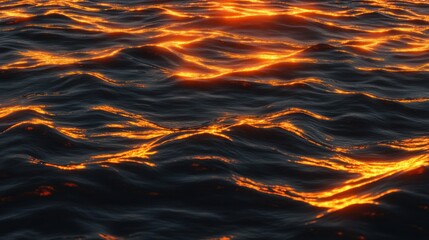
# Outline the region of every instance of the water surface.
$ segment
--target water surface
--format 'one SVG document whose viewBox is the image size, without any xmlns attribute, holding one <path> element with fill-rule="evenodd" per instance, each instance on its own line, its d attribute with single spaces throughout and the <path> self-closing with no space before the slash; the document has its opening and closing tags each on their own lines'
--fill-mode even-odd
<svg viewBox="0 0 429 240">
<path fill-rule="evenodd" d="M 0 235 L 2 239 L 224 239 L 429 239 L 429 73 L 429 4 L 426 0 L 300 1 L 190 1 L 0 0 Z"/>
</svg>

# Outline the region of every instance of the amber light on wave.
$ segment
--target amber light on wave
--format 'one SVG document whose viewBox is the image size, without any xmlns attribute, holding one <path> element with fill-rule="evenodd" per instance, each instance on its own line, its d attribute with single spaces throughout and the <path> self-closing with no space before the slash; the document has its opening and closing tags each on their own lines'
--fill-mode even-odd
<svg viewBox="0 0 429 240">
<path fill-rule="evenodd" d="M 303 4 L 298 7 L 291 7 L 281 1 L 244 0 L 240 1 L 194 1 L 176 4 L 168 2 L 135 5 L 131 7 L 126 4 L 79 0 L 20 0 L 16 1 L 4 1 L 0 7 L 0 19 L 12 24 L 14 19 L 20 20 L 26 28 L 39 27 L 51 30 L 63 30 L 102 35 L 127 34 L 138 40 L 120 45 L 92 50 L 54 52 L 46 49 L 36 49 L 17 52 L 10 62 L 2 62 L 0 70 L 9 70 L 64 66 L 77 67 L 84 62 L 95 62 L 120 55 L 121 51 L 149 47 L 158 48 L 180 59 L 175 66 L 161 71 L 168 76 L 175 76 L 178 80 L 207 82 L 232 76 L 241 79 L 241 75 L 252 76 L 249 81 L 274 87 L 289 87 L 302 84 L 323 86 L 326 92 L 339 95 L 360 95 L 367 98 L 404 104 L 410 103 L 417 104 L 429 101 L 428 97 L 404 98 L 391 98 L 368 92 L 340 88 L 327 81 L 313 77 L 293 79 L 289 81 L 252 77 L 272 67 L 280 66 L 285 73 L 290 69 L 282 65 L 309 66 L 328 62 L 312 57 L 312 46 L 318 43 L 295 40 L 282 31 L 277 35 L 256 35 L 254 29 L 245 26 L 247 22 L 256 23 L 260 21 L 267 25 L 286 19 L 292 25 L 306 23 L 319 26 L 322 32 L 345 31 L 340 37 L 326 41 L 334 50 L 360 59 L 351 65 L 356 71 L 413 72 L 429 72 L 429 64 L 399 64 L 389 63 L 383 57 L 385 52 L 398 54 L 397 58 L 413 58 L 429 51 L 429 41 L 426 37 L 429 26 L 405 23 L 386 27 L 374 26 L 362 26 L 352 20 L 368 14 L 380 13 L 388 17 L 396 17 L 410 22 L 429 21 L 429 16 L 411 10 L 393 1 L 377 0 L 363 1 L 372 8 L 358 8 L 351 10 L 340 8 L 329 11 Z M 203 126 L 188 126 L 184 128 L 167 127 L 149 120 L 144 116 L 111 106 L 94 106 L 90 111 L 99 111 L 120 117 L 123 121 L 106 124 L 102 132 L 88 135 L 83 129 L 62 126 L 53 120 L 54 115 L 45 110 L 46 106 L 16 106 L 0 108 L 0 119 L 20 111 L 31 111 L 39 116 L 10 124 L 3 132 L 25 125 L 29 131 L 36 125 L 43 125 L 73 139 L 127 138 L 142 142 L 130 149 L 118 152 L 98 154 L 83 163 L 59 165 L 31 158 L 30 163 L 66 170 L 81 170 L 90 165 L 102 165 L 130 162 L 155 167 L 157 163 L 151 162 L 151 157 L 169 143 L 204 135 L 228 141 L 234 141 L 233 129 L 245 126 L 260 129 L 276 129 L 286 132 L 315 146 L 323 147 L 337 155 L 319 159 L 301 156 L 296 164 L 325 169 L 336 172 L 348 173 L 351 178 L 332 188 L 309 192 L 288 185 L 269 185 L 238 175 L 233 179 L 237 185 L 261 192 L 285 197 L 327 209 L 327 213 L 357 204 L 375 204 L 380 197 L 400 190 L 395 188 L 370 191 L 371 184 L 404 172 L 408 172 L 427 165 L 429 140 L 425 137 L 379 143 L 375 145 L 415 154 L 399 161 L 373 161 L 345 156 L 352 148 L 331 146 L 317 140 L 287 117 L 299 114 L 321 121 L 331 121 L 329 117 L 302 108 L 289 108 L 282 111 L 256 116 L 238 116 L 222 117 Z M 143 16 L 149 11 L 160 12 L 156 17 L 162 20 L 168 19 L 169 23 L 161 26 L 141 25 L 129 26 L 102 14 L 113 10 L 118 15 L 136 14 Z M 87 75 L 111 85 L 122 86 L 121 82 L 95 70 L 85 71 L 74 69 L 59 76 Z M 42 18 L 60 16 L 66 24 L 35 24 L 31 19 L 36 16 Z M 226 157 L 195 155 L 194 160 L 216 160 L 229 164 L 234 162 Z M 378 56 L 370 58 L 371 65 L 359 65 L 361 54 Z M 239 49 L 217 48 L 218 44 L 227 44 L 232 42 L 237 45 Z M 199 49 L 208 49 L 216 54 L 200 54 Z M 403 0 L 409 3 L 426 3 L 426 0 Z M 187 24 L 183 20 L 194 20 L 203 24 Z M 22 6 L 33 6 L 37 11 L 27 10 Z M 99 234 L 103 239 L 114 239 L 106 234 Z M 208 28 L 203 23 L 211 23 Z"/>
<path fill-rule="evenodd" d="M 71 138 L 78 139 L 86 139 L 85 131 L 81 129 L 72 127 L 67 127 L 59 126 L 52 121 L 53 120 L 38 118 L 32 118 L 32 119 L 21 121 L 13 124 L 7 127 L 3 132 L 6 132 L 14 128 L 25 125 L 29 125 L 26 129 L 30 131 L 33 130 L 32 125 L 43 125 L 50 128 L 55 130 Z M 18 106 L 0 107 L 0 119 L 12 114 L 23 111 L 32 111 L 39 114 L 43 116 L 51 117 L 55 115 L 46 111 L 44 105 L 29 105 L 27 106 Z"/>
<path fill-rule="evenodd" d="M 155 167 L 156 163 L 150 161 L 150 157 L 157 153 L 157 149 L 170 142 L 178 141 L 196 136 L 205 134 L 210 136 L 222 138 L 228 141 L 233 141 L 233 137 L 228 134 L 233 128 L 246 125 L 261 129 L 270 128 L 278 128 L 289 132 L 315 145 L 322 146 L 322 144 L 307 136 L 304 130 L 296 126 L 290 121 L 284 118 L 292 114 L 303 114 L 319 120 L 330 121 L 328 117 L 303 109 L 295 108 L 260 116 L 242 116 L 221 118 L 207 126 L 180 128 L 168 128 L 154 123 L 148 120 L 143 116 L 110 106 L 95 106 L 92 110 L 105 112 L 123 117 L 127 121 L 114 124 L 106 124 L 106 133 L 90 136 L 96 138 L 109 136 L 123 138 L 139 139 L 146 142 L 139 146 L 123 152 L 94 155 L 90 161 L 77 164 L 59 165 L 32 159 L 32 163 L 39 164 L 64 170 L 79 170 L 84 169 L 89 165 L 97 165 L 106 166 L 126 162 L 146 165 L 150 167 Z M 282 185 L 268 185 L 239 175 L 233 178 L 237 185 L 255 190 L 263 193 L 281 196 L 306 203 L 316 207 L 325 208 L 327 213 L 358 204 L 378 204 L 377 199 L 390 193 L 401 191 L 395 188 L 371 190 L 371 184 L 378 182 L 402 172 L 408 172 L 427 165 L 428 155 L 424 153 L 398 161 L 373 161 L 353 158 L 341 155 L 355 149 L 364 149 L 360 147 L 340 150 L 333 146 L 330 150 L 339 154 L 329 159 L 318 159 L 307 157 L 302 157 L 294 163 L 308 166 L 328 169 L 335 172 L 346 172 L 352 177 L 333 188 L 310 192 L 306 192 L 292 186 Z M 411 151 L 427 151 L 427 137 L 413 139 L 408 139 L 386 143 L 380 143 L 379 145 Z M 231 164 L 234 160 L 216 156 L 194 156 L 194 160 L 213 160 Z"/>
<path fill-rule="evenodd" d="M 321 120 L 330 120 L 329 118 L 304 109 L 294 108 L 257 117 L 253 116 L 243 117 L 245 116 L 222 118 L 208 126 L 188 128 L 169 128 L 153 123 L 140 115 L 110 106 L 96 106 L 92 110 L 108 112 L 128 119 L 124 124 L 108 124 L 105 128 L 112 129 L 103 134 L 94 135 L 93 137 L 111 136 L 125 138 L 140 139 L 147 142 L 137 147 L 123 152 L 97 155 L 92 157 L 91 161 L 79 164 L 59 165 L 43 162 L 39 160 L 31 160 L 32 163 L 39 164 L 64 170 L 78 170 L 85 169 L 87 165 L 98 165 L 105 166 L 125 162 L 130 162 L 154 167 L 157 165 L 150 161 L 150 156 L 156 154 L 158 148 L 167 143 L 181 140 L 195 136 L 205 134 L 226 139 L 228 141 L 233 141 L 232 137 L 227 134 L 235 127 L 246 125 L 258 128 L 279 128 L 292 133 L 301 138 L 316 145 L 321 144 L 308 137 L 303 129 L 297 127 L 288 120 L 281 120 L 286 116 L 292 114 L 303 114 Z M 398 161 L 371 161 L 351 158 L 341 155 L 344 151 L 338 151 L 333 146 L 332 151 L 337 151 L 339 154 L 329 159 L 318 159 L 306 157 L 302 157 L 295 163 L 313 167 L 324 168 L 337 172 L 347 172 L 353 177 L 330 189 L 312 192 L 305 192 L 291 186 L 281 185 L 267 185 L 245 177 L 237 176 L 233 178 L 237 185 L 255 190 L 263 193 L 276 195 L 307 203 L 313 206 L 325 208 L 330 212 L 342 209 L 357 204 L 378 204 L 377 199 L 387 194 L 399 191 L 397 188 L 370 190 L 372 184 L 402 172 L 408 172 L 427 165 L 428 155 L 422 154 Z M 427 137 L 413 139 L 409 139 L 387 143 L 380 143 L 380 145 L 412 151 L 427 151 Z M 220 161 L 230 164 L 233 160 L 215 156 L 195 156 L 194 160 L 213 160 Z M 140 130 L 135 130 L 136 126 Z"/>
<path fill-rule="evenodd" d="M 85 1 L 43 1 L 22 0 L 18 1 L 7 1 L 3 6 L 8 11 L 2 11 L 0 18 L 11 17 L 28 17 L 35 16 L 20 9 L 25 4 L 37 7 L 59 7 L 54 9 L 44 11 L 42 15 L 62 15 L 68 18 L 73 22 L 64 28 L 105 33 L 124 33 L 139 36 L 144 35 L 145 43 L 138 43 L 138 45 L 122 46 L 88 52 L 59 54 L 41 50 L 22 52 L 19 59 L 4 65 L 0 69 L 24 69 L 44 66 L 67 65 L 77 64 L 83 61 L 93 61 L 117 55 L 121 50 L 146 46 L 155 46 L 165 48 L 184 60 L 185 64 L 167 72 L 167 74 L 177 76 L 187 80 L 198 79 L 208 80 L 234 74 L 257 72 L 279 63 L 293 63 L 304 64 L 318 61 L 300 54 L 309 46 L 289 39 L 268 38 L 214 29 L 208 31 L 202 26 L 190 27 L 174 21 L 170 24 L 154 27 L 124 27 L 122 23 L 116 22 L 102 17 L 98 13 L 109 10 L 120 11 L 127 13 L 135 13 L 156 9 L 168 16 L 182 18 L 218 19 L 227 26 L 240 23 L 247 18 L 252 20 L 257 19 L 275 21 L 274 17 L 287 16 L 341 29 L 357 31 L 356 35 L 346 39 L 332 39 L 329 44 L 342 47 L 349 46 L 371 51 L 376 51 L 383 48 L 392 52 L 402 52 L 408 54 L 417 54 L 428 50 L 428 40 L 420 37 L 408 37 L 409 33 L 416 33 L 423 34 L 429 27 L 410 25 L 403 25 L 385 28 L 366 28 L 350 24 L 344 24 L 337 19 L 358 17 L 364 14 L 370 14 L 378 11 L 361 7 L 354 10 L 335 9 L 331 11 L 326 11 L 311 5 L 290 6 L 286 4 L 270 1 L 258 1 L 254 0 L 240 1 L 207 1 L 176 4 L 172 3 L 147 4 L 128 6 L 118 3 L 89 3 Z M 228 51 L 221 52 L 225 59 L 210 59 L 209 55 L 203 56 L 193 53 L 191 44 L 204 44 L 208 40 L 232 41 L 258 47 L 258 50 L 252 50 L 238 54 Z M 397 16 L 412 21 L 424 19 L 428 20 L 427 16 L 412 11 L 396 3 L 373 0 L 366 3 L 383 9 L 383 14 Z M 418 66 L 396 65 L 390 66 L 385 64 L 378 67 L 356 66 L 357 69 L 365 71 L 377 70 L 396 71 L 428 71 L 428 64 Z M 406 47 L 390 47 L 388 44 L 399 40 L 409 43 Z M 62 26 L 43 25 L 43 27 L 56 29 Z M 203 9 L 204 11 L 191 10 L 193 9 Z M 394 29 L 397 33 L 391 33 Z"/>
<path fill-rule="evenodd" d="M 132 118 L 126 124 L 120 125 L 106 125 L 114 130 L 120 130 L 116 132 L 108 132 L 104 134 L 98 134 L 93 137 L 111 136 L 137 139 L 150 140 L 137 148 L 123 152 L 111 154 L 103 154 L 92 157 L 96 162 L 103 161 L 114 163 L 125 162 L 129 161 L 136 162 L 143 159 L 145 164 L 155 166 L 155 164 L 147 161 L 150 156 L 157 153 L 156 148 L 170 142 L 177 141 L 204 134 L 222 138 L 233 142 L 232 137 L 226 134 L 233 128 L 239 126 L 248 125 L 257 128 L 279 128 L 292 133 L 314 144 L 320 144 L 307 136 L 304 130 L 296 126 L 291 122 L 287 120 L 281 120 L 282 117 L 293 114 L 303 114 L 315 118 L 323 120 L 330 120 L 326 117 L 303 109 L 294 108 L 279 112 L 258 117 L 254 116 L 244 117 L 240 116 L 235 118 L 222 118 L 208 126 L 188 128 L 183 129 L 162 127 L 147 120 L 141 116 L 108 106 L 99 106 L 92 108 L 95 110 L 105 111 L 128 118 Z M 144 128 L 138 131 L 132 130 L 126 130 L 135 127 Z"/>
<path fill-rule="evenodd" d="M 170 128 L 161 126 L 148 120 L 143 116 L 110 106 L 94 106 L 91 110 L 100 111 L 120 116 L 126 119 L 125 123 L 105 124 L 106 129 L 105 133 L 99 134 L 93 134 L 89 137 L 94 138 L 112 137 L 136 139 L 146 142 L 135 148 L 117 153 L 109 153 L 92 156 L 90 161 L 80 164 L 58 165 L 45 163 L 41 161 L 32 161 L 32 163 L 38 163 L 46 166 L 58 168 L 62 170 L 77 170 L 85 168 L 88 165 L 105 165 L 110 163 L 114 164 L 128 162 L 143 164 L 154 168 L 157 164 L 150 161 L 150 157 L 157 153 L 157 148 L 171 142 L 178 141 L 201 135 L 207 135 L 222 138 L 228 141 L 233 141 L 233 137 L 227 134 L 234 128 L 247 125 L 252 127 L 261 129 L 276 128 L 289 132 L 300 138 L 314 145 L 320 146 L 323 145 L 307 135 L 306 131 L 293 124 L 293 122 L 284 118 L 290 115 L 301 114 L 317 119 L 327 121 L 331 119 L 327 117 L 304 109 L 296 108 L 292 108 L 282 111 L 260 116 L 247 116 L 225 117 L 221 118 L 207 126 L 201 126 L 181 128 Z M 221 157 L 197 156 L 194 159 L 199 160 L 211 159 L 226 162 L 232 161 Z"/>
<path fill-rule="evenodd" d="M 120 48 L 111 49 L 97 50 L 74 54 L 56 54 L 48 52 L 42 51 L 25 51 L 20 54 L 22 58 L 6 65 L 0 66 L 0 69 L 4 70 L 11 69 L 22 69 L 35 68 L 44 66 L 67 65 L 75 64 L 83 61 L 100 59 L 115 55 L 122 49 Z M 75 56 L 79 54 L 85 56 Z"/>
<path fill-rule="evenodd" d="M 307 203 L 317 207 L 326 208 L 328 212 L 339 210 L 357 204 L 377 204 L 377 199 L 387 194 L 399 191 L 397 188 L 388 189 L 368 190 L 364 188 L 370 188 L 371 184 L 382 180 L 402 172 L 408 172 L 428 165 L 429 158 L 429 154 L 423 154 L 398 161 L 374 161 L 355 159 L 341 155 L 335 156 L 329 159 L 317 159 L 305 157 L 300 157 L 302 158 L 295 163 L 309 166 L 328 169 L 337 172 L 345 172 L 355 177 L 345 181 L 334 188 L 312 192 L 301 191 L 291 186 L 283 185 L 268 185 L 243 177 L 236 177 L 235 180 L 238 185 L 252 189 L 263 193 L 276 195 Z M 394 141 L 393 146 L 398 145 L 411 145 L 411 150 L 422 150 L 419 148 L 415 149 L 413 146 L 417 143 L 421 147 L 421 139 L 409 139 L 399 143 Z"/>
<path fill-rule="evenodd" d="M 28 105 L 26 106 L 15 106 L 1 107 L 0 110 L 0 118 L 4 118 L 4 117 L 17 112 L 22 111 L 33 111 L 40 114 L 45 115 L 53 115 L 51 114 L 45 110 L 45 106 L 43 105 Z"/>
</svg>

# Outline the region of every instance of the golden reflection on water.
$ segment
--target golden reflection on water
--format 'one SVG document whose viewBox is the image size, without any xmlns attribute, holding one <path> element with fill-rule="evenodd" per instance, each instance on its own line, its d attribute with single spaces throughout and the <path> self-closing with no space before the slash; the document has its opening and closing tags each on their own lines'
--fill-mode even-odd
<svg viewBox="0 0 429 240">
<path fill-rule="evenodd" d="M 51 115 L 50 113 L 45 110 L 45 106 L 43 105 L 35 105 L 31 106 L 17 106 L 1 107 L 0 110 L 0 118 L 3 118 L 11 114 L 21 111 L 33 111 L 40 114 L 45 115 Z"/>
<path fill-rule="evenodd" d="M 90 6 L 83 1 L 34 1 L 22 0 L 15 3 L 4 4 L 9 9 L 2 12 L 0 18 L 21 17 L 28 17 L 33 16 L 18 7 L 27 4 L 40 7 L 56 6 L 69 8 L 45 10 L 44 15 L 51 15 L 55 14 L 65 16 L 74 22 L 65 28 L 106 33 L 124 33 L 136 35 L 149 34 L 150 42 L 136 46 L 123 46 L 80 53 L 83 57 L 77 57 L 70 53 L 58 54 L 41 51 L 30 51 L 21 53 L 21 58 L 11 63 L 1 66 L 0 69 L 29 68 L 50 65 L 67 65 L 89 60 L 96 60 L 113 56 L 125 49 L 146 46 L 155 46 L 165 48 L 172 52 L 187 62 L 188 67 L 180 67 L 169 74 L 189 79 L 212 79 L 235 73 L 258 71 L 279 63 L 314 63 L 318 60 L 298 55 L 308 47 L 296 41 L 290 40 L 252 36 L 245 33 L 239 34 L 228 31 L 220 31 L 215 29 L 208 31 L 202 26 L 189 27 L 179 22 L 165 25 L 160 27 L 123 27 L 121 23 L 116 23 L 94 14 L 106 10 L 113 10 L 131 12 L 140 12 L 152 9 L 157 9 L 168 15 L 181 18 L 223 19 L 222 24 L 234 26 L 243 24 L 237 18 L 265 19 L 275 16 L 287 16 L 312 22 L 318 22 L 324 25 L 353 30 L 360 32 L 350 39 L 332 39 L 329 43 L 335 46 L 350 46 L 359 48 L 369 51 L 377 51 L 381 46 L 384 50 L 409 54 L 427 51 L 429 46 L 428 39 L 423 37 L 409 37 L 410 33 L 425 35 L 424 31 L 428 30 L 429 26 L 404 25 L 386 28 L 376 28 L 370 29 L 353 25 L 341 25 L 341 19 L 353 17 L 376 12 L 376 10 L 360 8 L 349 10 L 338 9 L 331 11 L 318 10 L 313 6 L 289 6 L 269 1 L 204 1 L 182 5 L 176 4 L 152 4 L 148 6 L 124 6 L 120 4 L 104 3 L 95 3 Z M 203 44 L 210 39 L 221 39 L 261 46 L 271 50 L 258 53 L 253 50 L 247 53 L 234 54 L 229 52 L 223 52 L 225 59 L 221 61 L 193 54 L 191 44 Z M 368 4 L 382 8 L 384 14 L 397 16 L 410 21 L 428 19 L 428 16 L 410 10 L 395 3 L 389 3 L 385 1 L 368 1 Z M 387 65 L 376 67 L 355 66 L 361 70 L 416 71 L 428 71 L 428 65 L 415 66 L 397 65 L 391 66 Z M 387 47 L 387 43 L 398 41 L 409 43 L 401 47 Z M 198 11 L 191 11 L 192 8 L 206 9 L 204 16 Z M 244 63 L 230 64 L 240 59 L 247 59 Z M 43 26 L 47 28 L 58 28 L 62 26 Z M 399 14 L 399 10 L 410 14 Z M 88 13 L 84 14 L 76 12 L 78 10 Z M 287 45 L 295 46 L 289 49 Z M 394 30 L 399 33 L 390 33 Z"/>
<path fill-rule="evenodd" d="M 184 61 L 178 67 L 166 70 L 166 74 L 184 81 L 212 81 L 229 76 L 258 73 L 280 64 L 292 64 L 301 65 L 322 63 L 307 53 L 313 43 L 305 43 L 284 37 L 252 35 L 248 30 L 242 32 L 230 30 L 249 21 L 260 21 L 269 24 L 283 18 L 292 22 L 307 21 L 313 24 L 319 24 L 328 29 L 333 28 L 351 33 L 344 38 L 332 39 L 326 42 L 338 50 L 356 56 L 356 52 L 375 53 L 390 52 L 412 57 L 429 51 L 429 39 L 425 33 L 429 28 L 425 25 L 405 24 L 384 28 L 363 26 L 342 20 L 377 13 L 377 10 L 358 8 L 351 10 L 338 9 L 330 11 L 315 8 L 312 4 L 292 7 L 269 1 L 250 0 L 244 1 L 199 1 L 183 4 L 164 3 L 131 7 L 112 3 L 88 3 L 83 0 L 51 0 L 47 1 L 21 0 L 8 1 L 1 6 L 0 20 L 23 19 L 24 24 L 52 29 L 79 30 L 88 33 L 117 34 L 129 34 L 145 40 L 139 41 L 134 45 L 123 45 L 91 50 L 55 52 L 41 49 L 21 51 L 11 61 L 0 66 L 0 70 L 8 70 L 81 64 L 86 61 L 97 61 L 116 56 L 124 50 L 145 47 L 163 48 Z M 291 108 L 265 115 L 224 117 L 204 126 L 192 126 L 185 128 L 171 128 L 149 121 L 146 117 L 111 106 L 96 106 L 91 109 L 123 117 L 126 121 L 104 125 L 106 132 L 88 135 L 84 129 L 62 126 L 53 120 L 54 114 L 47 112 L 45 106 L 33 106 L 13 106 L 0 108 L 0 119 L 20 111 L 31 111 L 42 116 L 14 123 L 2 132 L 25 125 L 29 131 L 33 125 L 44 125 L 72 139 L 98 139 L 108 137 L 135 139 L 145 143 L 126 151 L 96 155 L 84 163 L 59 165 L 32 158 L 29 162 L 63 170 L 81 170 L 90 165 L 103 165 L 131 162 L 156 167 L 150 158 L 164 145 L 201 135 L 206 135 L 228 141 L 234 141 L 232 129 L 244 126 L 260 129 L 280 129 L 315 146 L 324 147 L 336 154 L 332 157 L 319 159 L 302 156 L 293 163 L 349 174 L 351 179 L 338 183 L 335 187 L 318 191 L 307 191 L 286 185 L 270 185 L 237 175 L 233 179 L 237 185 L 268 194 L 277 195 L 326 209 L 331 212 L 357 204 L 375 204 L 380 197 L 400 190 L 394 188 L 371 191 L 367 189 L 373 184 L 403 172 L 408 172 L 428 165 L 429 138 L 425 137 L 377 143 L 381 146 L 413 153 L 410 157 L 397 161 L 373 161 L 345 156 L 356 149 L 326 145 L 316 139 L 287 117 L 299 113 L 321 121 L 331 121 L 329 117 L 302 108 Z M 342 89 L 319 78 L 301 78 L 288 81 L 276 79 L 254 79 L 250 81 L 275 87 L 288 87 L 305 84 L 325 86 L 326 92 L 341 95 L 361 95 L 368 98 L 405 104 L 427 102 L 429 98 L 390 98 L 367 92 Z M 138 26 L 130 27 L 96 13 L 106 11 L 120 11 L 143 14 L 147 10 L 159 10 L 166 17 L 174 19 L 169 24 L 161 26 Z M 408 21 L 429 21 L 429 16 L 413 11 L 395 3 L 383 0 L 369 0 L 366 4 L 383 9 L 380 13 Z M 374 66 L 354 65 L 355 69 L 361 71 L 410 72 L 429 71 L 429 63 L 411 65 L 401 64 L 389 64 L 381 57 L 377 57 Z M 222 43 L 232 42 L 244 47 L 239 53 L 226 50 L 217 50 L 217 57 L 197 53 L 198 48 L 204 46 L 210 49 L 216 40 Z M 60 76 L 85 75 L 94 77 L 106 83 L 119 86 L 124 84 L 98 71 L 70 71 Z M 64 16 L 71 21 L 65 25 L 40 24 L 32 25 L 28 19 L 40 16 Z M 229 164 L 238 161 L 216 156 L 194 156 L 195 160 L 217 160 Z M 226 28 L 207 29 L 203 21 L 215 21 Z M 45 8 L 42 13 L 27 11 L 24 5 Z M 182 23 L 184 19 L 200 19 L 203 24 L 195 25 Z M 426 3 L 426 0 L 409 0 L 401 2 Z M 110 240 L 108 235 L 99 236 Z"/>
<path fill-rule="evenodd" d="M 316 159 L 305 157 L 295 163 L 321 168 L 326 168 L 336 172 L 345 172 L 355 177 L 348 180 L 333 188 L 320 191 L 310 192 L 300 191 L 290 186 L 284 185 L 269 185 L 254 181 L 250 179 L 242 177 L 236 177 L 235 180 L 238 185 L 252 189 L 261 192 L 280 196 L 304 202 L 317 207 L 325 208 L 330 212 L 342 209 L 352 205 L 361 204 L 377 204 L 377 199 L 387 194 L 399 191 L 399 189 L 388 189 L 372 191 L 364 190 L 364 187 L 368 187 L 371 184 L 382 180 L 402 172 L 408 172 L 428 165 L 429 154 L 423 154 L 399 161 L 390 162 L 388 161 L 381 162 L 360 160 L 339 155 L 329 159 Z M 324 214 L 319 215 L 319 217 L 323 216 Z"/>
<path fill-rule="evenodd" d="M 295 108 L 260 116 L 242 116 L 221 118 L 217 121 L 207 126 L 183 128 L 170 128 L 161 126 L 150 121 L 140 115 L 109 106 L 95 106 L 93 110 L 121 116 L 127 119 L 124 123 L 108 124 L 104 127 L 110 130 L 102 134 L 94 134 L 91 138 L 108 137 L 116 137 L 145 140 L 146 142 L 136 148 L 122 152 L 117 153 L 94 155 L 89 162 L 76 164 L 60 165 L 48 163 L 32 158 L 29 162 L 65 170 L 79 170 L 84 169 L 89 165 L 102 165 L 129 162 L 155 167 L 156 163 L 150 161 L 150 157 L 158 152 L 158 148 L 170 142 L 178 141 L 200 135 L 207 135 L 222 138 L 228 141 L 235 141 L 229 132 L 235 127 L 245 126 L 262 129 L 275 128 L 284 130 L 315 145 L 329 147 L 318 142 L 307 135 L 306 131 L 293 124 L 290 120 L 283 119 L 289 115 L 302 114 L 323 121 L 331 121 L 328 117 L 303 109 Z M 354 150 L 341 149 L 334 147 L 329 148 L 338 154 L 327 159 L 319 159 L 302 156 L 293 163 L 297 164 L 326 169 L 339 173 L 344 172 L 349 174 L 351 178 L 330 189 L 311 192 L 306 192 L 287 185 L 269 185 L 241 176 L 233 176 L 234 181 L 237 185 L 255 190 L 263 193 L 276 195 L 307 203 L 316 207 L 326 208 L 328 212 L 339 210 L 355 204 L 377 204 L 377 199 L 387 194 L 399 191 L 399 189 L 380 189 L 373 191 L 367 189 L 373 184 L 403 172 L 409 172 L 428 165 L 429 155 L 425 153 L 397 161 L 380 161 L 350 158 L 343 154 Z M 380 143 L 377 145 L 413 152 L 421 152 L 428 151 L 429 142 L 427 137 L 408 139 L 386 143 Z M 227 158 L 215 156 L 195 156 L 194 160 L 215 160 L 230 164 L 236 161 Z M 32 124 L 43 124 L 56 129 L 67 136 L 74 137 L 69 131 L 62 131 L 49 122 L 36 121 Z M 34 107 L 35 111 L 46 113 L 39 107 Z M 12 110 L 3 109 L 0 112 L 11 112 Z M 25 109 L 19 107 L 15 109 Z M 366 147 L 354 148 L 361 149 Z"/>
<path fill-rule="evenodd" d="M 220 118 L 218 121 L 206 126 L 183 128 L 173 128 L 163 127 L 151 122 L 140 115 L 109 106 L 97 106 L 92 109 L 124 117 L 128 120 L 123 123 L 113 124 L 106 124 L 106 133 L 98 134 L 92 134 L 90 138 L 113 137 L 146 140 L 147 142 L 136 148 L 122 152 L 109 154 L 102 154 L 93 156 L 91 161 L 81 164 L 59 165 L 45 163 L 41 161 L 32 159 L 31 163 L 39 163 L 46 166 L 55 167 L 65 170 L 72 170 L 83 169 L 86 165 L 127 162 L 142 163 L 152 167 L 157 165 L 149 161 L 149 157 L 157 153 L 157 148 L 168 143 L 185 139 L 200 135 L 209 135 L 222 138 L 230 141 L 234 141 L 232 137 L 227 134 L 231 129 L 242 126 L 249 126 L 262 129 L 273 128 L 278 128 L 291 133 L 315 145 L 321 146 L 321 144 L 309 137 L 305 131 L 294 124 L 289 120 L 282 119 L 286 116 L 296 114 L 303 114 L 321 120 L 329 120 L 329 118 L 304 109 L 297 108 L 293 108 L 282 111 L 260 116 L 239 116 L 231 118 Z M 51 127 L 70 137 L 78 138 L 83 136 L 79 135 L 83 130 L 61 127 L 57 127 L 48 121 L 38 121 L 34 124 L 42 124 Z M 208 156 L 197 156 L 196 159 L 206 159 Z M 217 158 L 225 162 L 232 162 L 221 158 Z M 137 132 L 135 126 L 140 129 Z"/>
<path fill-rule="evenodd" d="M 99 237 L 104 240 L 121 240 L 122 238 L 115 237 L 115 236 L 103 233 L 101 233 L 97 235 L 99 236 Z"/>
<path fill-rule="evenodd" d="M 20 126 L 29 126 L 25 128 L 28 131 L 32 131 L 34 125 L 42 125 L 56 130 L 64 135 L 74 139 L 86 139 L 85 131 L 81 129 L 72 127 L 65 127 L 56 125 L 53 120 L 37 118 L 31 118 L 33 119 L 21 121 L 13 124 L 7 127 L 3 132 L 6 132 L 12 129 L 16 128 Z M 34 105 L 32 106 L 16 106 L 4 107 L 0 108 L 0 119 L 1 119 L 9 115 L 23 111 L 32 111 L 41 115 L 49 116 L 53 116 L 54 114 L 47 112 L 44 105 Z"/>
</svg>

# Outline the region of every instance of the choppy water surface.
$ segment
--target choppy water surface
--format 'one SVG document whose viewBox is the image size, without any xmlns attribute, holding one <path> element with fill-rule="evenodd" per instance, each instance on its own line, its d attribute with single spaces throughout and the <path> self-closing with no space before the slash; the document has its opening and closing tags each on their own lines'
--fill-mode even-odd
<svg viewBox="0 0 429 240">
<path fill-rule="evenodd" d="M 429 4 L 426 0 L 300 1 L 168 1 L 0 0 L 0 7 L 0 207 L 0 236 L 4 239 L 357 239 L 429 239 L 429 234 L 429 55 Z"/>
</svg>

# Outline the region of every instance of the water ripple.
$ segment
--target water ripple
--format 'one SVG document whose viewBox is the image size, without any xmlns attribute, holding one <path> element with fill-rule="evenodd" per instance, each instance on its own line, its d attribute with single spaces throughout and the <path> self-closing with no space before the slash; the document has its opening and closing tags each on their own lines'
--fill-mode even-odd
<svg viewBox="0 0 429 240">
<path fill-rule="evenodd" d="M 0 148 L 3 159 L 0 163 L 0 202 L 4 210 L 0 215 L 0 235 L 5 239 L 218 239 L 427 239 L 429 200 L 427 188 L 429 151 L 429 5 L 426 0 L 302 1 L 241 0 L 227 1 L 141 1 L 27 0 L 3 0 L 0 5 L 0 97 Z"/>
</svg>

